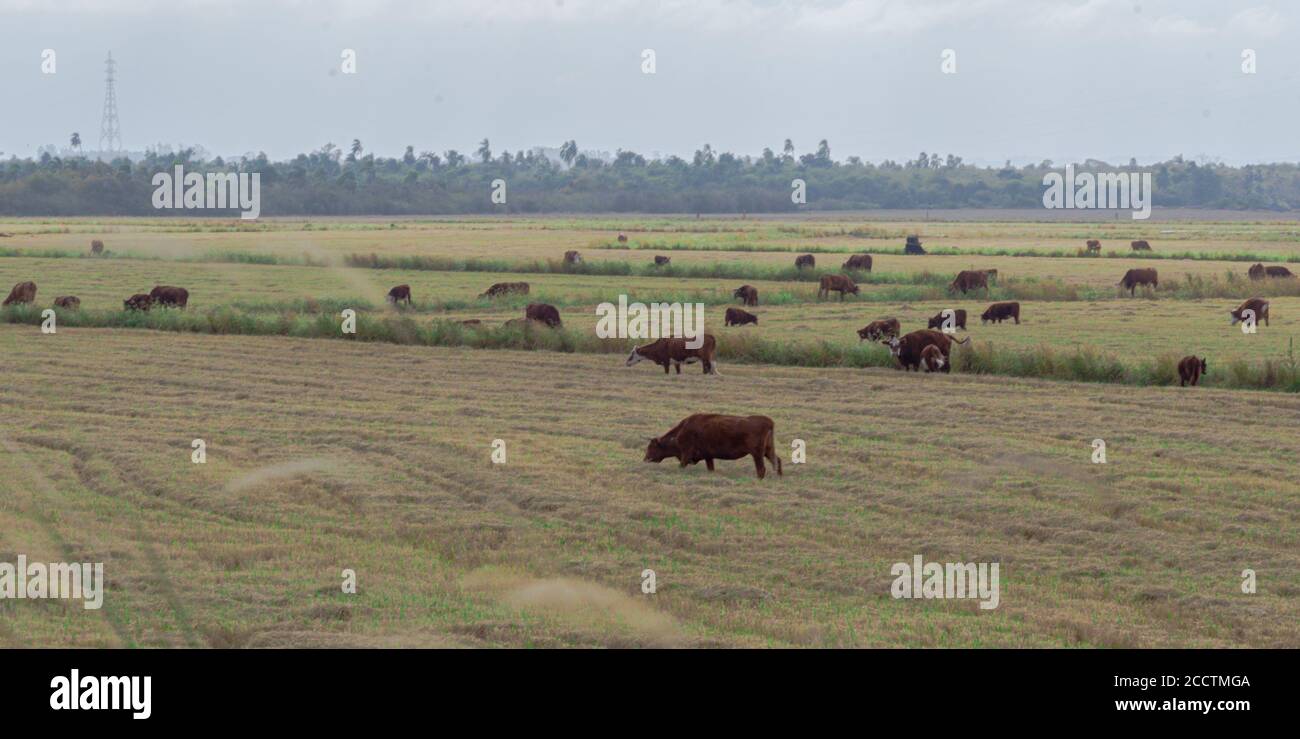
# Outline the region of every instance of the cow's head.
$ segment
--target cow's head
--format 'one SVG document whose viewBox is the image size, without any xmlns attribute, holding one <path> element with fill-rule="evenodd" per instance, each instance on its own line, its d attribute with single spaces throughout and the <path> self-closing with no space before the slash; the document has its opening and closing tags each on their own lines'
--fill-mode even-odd
<svg viewBox="0 0 1300 739">
<path fill-rule="evenodd" d="M 855 284 L 851 284 L 847 291 L 853 294 L 859 294 L 860 290 L 859 286 Z"/>
<path fill-rule="evenodd" d="M 863 328 L 856 331 L 861 342 L 867 339 L 875 339 L 876 337 L 875 332 L 869 328 Z"/>
<path fill-rule="evenodd" d="M 1205 358 L 1200 358 L 1200 373 L 1203 375 L 1208 373 L 1207 362 Z"/>
<path fill-rule="evenodd" d="M 678 456 L 679 452 L 676 444 L 671 441 L 664 441 L 658 438 L 651 437 L 649 441 L 643 461 L 657 463 L 666 458 Z"/>
<path fill-rule="evenodd" d="M 889 347 L 891 355 L 895 357 L 899 357 L 901 346 L 900 338 L 896 336 L 888 340 L 882 340 L 881 343 Z"/>
<path fill-rule="evenodd" d="M 646 358 L 639 353 L 639 347 L 634 347 L 628 357 L 625 366 L 630 367 Z"/>
</svg>

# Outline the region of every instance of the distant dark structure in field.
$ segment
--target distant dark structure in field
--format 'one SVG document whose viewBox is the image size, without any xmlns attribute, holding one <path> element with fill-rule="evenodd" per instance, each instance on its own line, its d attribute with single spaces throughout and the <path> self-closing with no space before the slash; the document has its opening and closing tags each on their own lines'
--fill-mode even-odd
<svg viewBox="0 0 1300 739">
<path fill-rule="evenodd" d="M 927 254 L 923 248 L 918 236 L 914 235 L 911 235 L 907 237 L 904 249 L 904 253 L 910 255 L 922 255 Z"/>
</svg>

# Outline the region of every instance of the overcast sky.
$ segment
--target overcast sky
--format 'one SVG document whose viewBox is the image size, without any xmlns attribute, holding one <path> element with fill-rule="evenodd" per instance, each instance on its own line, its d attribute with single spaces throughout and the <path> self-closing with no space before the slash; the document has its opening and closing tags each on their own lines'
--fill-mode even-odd
<svg viewBox="0 0 1300 739">
<path fill-rule="evenodd" d="M 826 137 L 837 160 L 854 154 L 873 161 L 914 158 L 919 151 L 953 153 L 980 164 L 1095 159 L 1152 161 L 1180 154 L 1232 162 L 1300 161 L 1300 26 L 1300 3 L 1241 0 L 647 0 L 405 0 L 0 0 L 0 153 L 28 156 L 79 131 L 87 149 L 97 148 L 103 100 L 103 61 L 110 48 L 118 63 L 118 103 L 125 148 L 137 151 L 158 144 L 198 144 L 218 155 L 263 151 L 275 159 L 360 138 L 368 151 L 395 157 L 405 149 L 471 152 L 485 135 L 499 152 L 576 139 L 581 149 L 688 155 L 702 145 L 754 155 L 791 137 L 801 154 Z M 357 74 L 340 73 L 342 50 L 356 50 Z M 1242 74 L 1242 49 L 1255 50 L 1257 73 Z M 41 73 L 43 49 L 56 51 L 57 73 Z M 655 50 L 656 74 L 642 73 L 642 49 Z M 944 49 L 955 51 L 956 74 L 941 72 Z"/>
</svg>

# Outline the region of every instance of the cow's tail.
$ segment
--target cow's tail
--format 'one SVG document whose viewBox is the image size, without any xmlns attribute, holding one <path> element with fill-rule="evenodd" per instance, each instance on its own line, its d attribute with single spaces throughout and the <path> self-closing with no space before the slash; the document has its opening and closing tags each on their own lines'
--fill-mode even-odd
<svg viewBox="0 0 1300 739">
<path fill-rule="evenodd" d="M 771 461 L 779 476 L 783 476 L 782 463 L 780 458 L 775 451 L 774 428 L 767 432 L 765 440 L 765 456 Z"/>
<path fill-rule="evenodd" d="M 968 336 L 963 339 L 952 339 L 952 342 L 961 345 L 965 345 L 969 343 L 971 338 Z"/>
</svg>

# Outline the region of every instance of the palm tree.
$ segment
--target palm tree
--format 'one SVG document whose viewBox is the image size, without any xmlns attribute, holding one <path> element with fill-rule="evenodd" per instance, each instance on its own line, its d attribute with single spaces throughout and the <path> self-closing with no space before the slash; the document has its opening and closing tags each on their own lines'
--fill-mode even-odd
<svg viewBox="0 0 1300 739">
<path fill-rule="evenodd" d="M 793 158 L 794 147 L 791 139 L 787 138 L 784 142 L 783 150 L 784 154 L 784 158 L 788 160 Z"/>
<path fill-rule="evenodd" d="M 480 158 L 483 163 L 487 163 L 491 161 L 491 152 L 489 139 L 485 137 L 480 143 L 479 147 L 476 152 L 476 155 Z"/>
<path fill-rule="evenodd" d="M 567 166 L 572 166 L 574 159 L 577 157 L 578 151 L 575 140 L 570 140 L 560 146 L 559 154 L 561 158 Z"/>
<path fill-rule="evenodd" d="M 350 161 L 356 161 L 363 150 L 363 146 L 359 139 L 354 139 L 351 146 L 349 158 Z"/>
<path fill-rule="evenodd" d="M 81 154 L 81 138 L 78 132 L 73 132 L 70 139 L 71 147 L 79 153 L 77 154 Z"/>
</svg>

